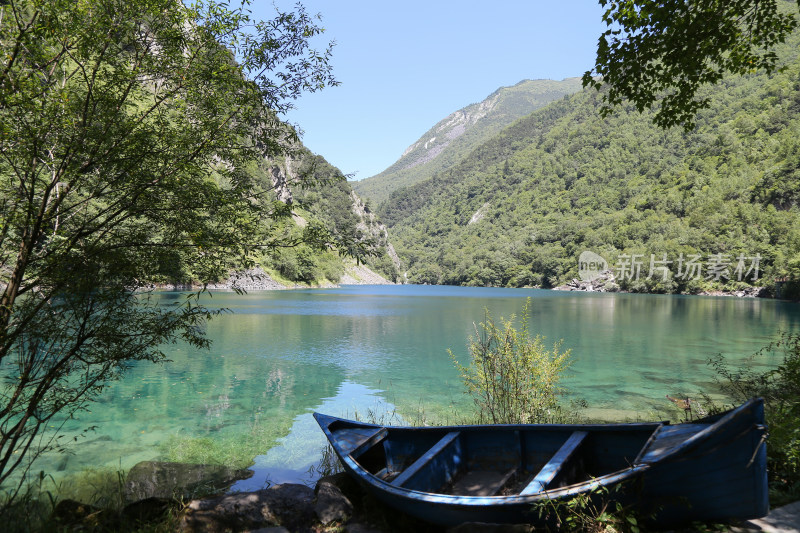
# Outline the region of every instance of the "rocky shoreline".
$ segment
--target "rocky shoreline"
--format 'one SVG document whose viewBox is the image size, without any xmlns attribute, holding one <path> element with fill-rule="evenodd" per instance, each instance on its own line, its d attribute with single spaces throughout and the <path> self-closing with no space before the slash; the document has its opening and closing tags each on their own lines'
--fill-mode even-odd
<svg viewBox="0 0 800 533">
<path fill-rule="evenodd" d="M 99 508 L 72 500 L 62 500 L 56 504 L 52 519 L 56 526 L 70 530 L 138 530 L 167 525 L 169 529 L 190 533 L 244 532 L 303 533 L 343 532 L 354 533 L 412 531 L 419 533 L 438 532 L 444 529 L 417 520 L 388 507 L 361 489 L 359 485 L 344 473 L 322 477 L 313 488 L 300 484 L 287 483 L 267 487 L 257 491 L 223 494 L 235 481 L 252 475 L 252 471 L 231 469 L 221 466 L 147 461 L 135 465 L 128 473 L 124 486 L 125 507 L 118 511 Z M 218 494 L 193 500 L 192 493 Z M 472 529 L 453 528 L 452 531 L 468 531 Z M 531 531 L 526 527 L 518 531 Z"/>
<path fill-rule="evenodd" d="M 259 267 L 249 269 L 245 271 L 232 273 L 225 281 L 207 284 L 206 288 L 210 290 L 242 290 L 246 292 L 266 290 L 282 290 L 316 288 L 332 288 L 344 285 L 392 285 L 395 284 L 364 265 L 353 264 L 348 266 L 338 284 L 328 283 L 313 286 L 306 284 L 293 284 L 285 285 L 273 279 L 269 274 Z M 167 290 L 198 290 L 201 285 L 189 284 L 162 283 L 153 285 L 152 288 Z"/>
<path fill-rule="evenodd" d="M 600 275 L 593 279 L 586 281 L 575 278 L 563 285 L 553 288 L 553 290 L 564 291 L 599 292 L 621 292 L 620 286 L 615 282 L 615 278 L 610 271 L 603 271 Z"/>
<path fill-rule="evenodd" d="M 611 271 L 603 271 L 596 277 L 590 280 L 582 280 L 575 278 L 563 285 L 553 288 L 553 290 L 563 291 L 592 292 L 629 292 L 622 290 L 616 281 L 615 277 Z M 758 287 L 752 286 L 741 290 L 727 291 L 702 291 L 694 294 L 704 296 L 733 296 L 743 298 L 771 298 L 769 291 L 766 287 Z"/>
<path fill-rule="evenodd" d="M 188 533 L 220 533 L 228 531 L 269 531 L 274 533 L 339 532 L 358 533 L 396 531 L 415 531 L 419 533 L 441 530 L 400 514 L 367 495 L 344 473 L 321 478 L 313 489 L 302 484 L 281 484 L 250 493 L 229 494 L 216 498 L 190 501 L 179 520 L 179 530 Z"/>
<path fill-rule="evenodd" d="M 397 285 L 364 265 L 355 263 L 349 266 L 338 283 L 328 283 L 316 285 L 300 284 L 285 285 L 275 280 L 266 272 L 258 267 L 241 272 L 232 273 L 227 280 L 217 283 L 209 283 L 206 288 L 212 290 L 242 290 L 246 292 L 266 290 L 283 290 L 317 288 L 334 288 L 346 285 Z M 631 291 L 623 290 L 617 282 L 612 272 L 604 271 L 594 279 L 584 280 L 574 278 L 566 283 L 551 289 L 556 291 L 577 292 L 628 293 Z M 750 286 L 740 290 L 724 291 L 701 291 L 690 295 L 709 296 L 727 296 L 743 298 L 773 298 L 771 291 L 766 287 Z M 199 290 L 201 285 L 162 283 L 153 285 L 149 288 L 167 290 Z"/>
<path fill-rule="evenodd" d="M 536 530 L 530 525 L 467 523 L 449 528 L 431 525 L 392 509 L 361 488 L 349 475 L 342 473 L 325 476 L 318 480 L 314 487 L 289 483 L 270 486 L 257 491 L 223 494 L 234 481 L 252 475 L 252 471 L 231 469 L 216 465 L 198 465 L 147 461 L 135 465 L 129 472 L 123 489 L 126 505 L 120 511 L 98 508 L 72 500 L 62 500 L 56 504 L 49 525 L 63 531 L 178 531 L 186 533 L 221 533 L 225 532 L 278 533 L 384 533 L 413 531 L 417 533 L 464 533 L 468 532 L 497 533 L 503 532 L 528 533 Z M 742 523 L 726 530 L 739 533 L 776 530 L 796 533 L 797 529 L 780 529 L 795 523 L 800 515 L 800 502 L 774 511 L 762 519 Z M 193 500 L 190 494 L 198 491 L 217 495 Z"/>
</svg>

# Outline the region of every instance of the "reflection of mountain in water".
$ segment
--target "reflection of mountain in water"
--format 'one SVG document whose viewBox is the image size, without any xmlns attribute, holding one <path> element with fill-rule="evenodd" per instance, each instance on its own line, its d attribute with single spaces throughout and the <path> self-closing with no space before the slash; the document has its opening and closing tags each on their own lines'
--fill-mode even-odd
<svg viewBox="0 0 800 533">
<path fill-rule="evenodd" d="M 263 455 L 255 457 L 255 464 L 249 469 L 254 471 L 254 475 L 248 479 L 239 481 L 230 488 L 232 492 L 258 490 L 267 486 L 282 483 L 304 483 L 310 486 L 316 481 L 316 475 L 309 470 L 320 460 L 321 453 L 326 444 L 326 439 L 310 412 L 295 416 L 293 426 L 287 436 L 279 439 L 278 444 Z M 343 381 L 339 387 L 335 397 L 326 399 L 313 410 L 338 416 L 367 419 L 373 418 L 380 420 L 389 415 L 393 415 L 395 407 L 378 396 L 382 392 L 350 381 Z M 399 419 L 392 423 L 402 423 Z"/>
</svg>

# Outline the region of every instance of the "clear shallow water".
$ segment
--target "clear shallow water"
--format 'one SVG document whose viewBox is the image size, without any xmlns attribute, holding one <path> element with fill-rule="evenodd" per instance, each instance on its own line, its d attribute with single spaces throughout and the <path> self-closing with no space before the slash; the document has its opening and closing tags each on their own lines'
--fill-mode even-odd
<svg viewBox="0 0 800 533">
<path fill-rule="evenodd" d="M 527 297 L 532 297 L 530 331 L 546 336 L 548 344 L 564 338 L 563 348 L 571 348 L 574 364 L 566 384 L 574 396 L 586 399 L 594 415 L 618 419 L 665 407 L 664 395 L 690 394 L 709 389 L 713 374 L 705 361 L 721 351 L 739 362 L 767 343 L 778 330 L 800 331 L 800 306 L 784 302 L 716 297 L 573 293 L 537 290 L 416 286 L 355 286 L 336 289 L 256 292 L 244 295 L 216 291 L 208 304 L 233 310 L 211 322 L 207 331 L 214 344 L 209 352 L 181 346 L 167 347 L 171 362 L 161 365 L 137 365 L 120 382 L 112 385 L 90 411 L 69 422 L 66 430 L 76 433 L 91 425 L 98 428 L 79 440 L 72 455 L 46 456 L 37 467 L 49 472 L 73 473 L 86 468 L 129 468 L 139 461 L 163 458 L 166 449 L 185 439 L 205 438 L 212 442 L 236 443 L 255 432 L 268 436 L 263 449 L 254 454 L 256 476 L 234 487 L 244 490 L 275 482 L 307 479 L 306 469 L 317 460 L 325 439 L 309 414 L 315 410 L 342 415 L 396 410 L 407 413 L 421 407 L 428 413 L 448 413 L 452 403 L 469 410 L 471 401 L 463 395 L 461 384 L 446 350 L 450 347 L 462 361 L 466 360 L 466 343 L 475 323 L 483 321 L 485 307 L 495 319 L 521 313 Z M 180 297 L 180 293 L 162 293 L 165 301 Z M 279 445 L 267 450 L 275 438 Z"/>
</svg>

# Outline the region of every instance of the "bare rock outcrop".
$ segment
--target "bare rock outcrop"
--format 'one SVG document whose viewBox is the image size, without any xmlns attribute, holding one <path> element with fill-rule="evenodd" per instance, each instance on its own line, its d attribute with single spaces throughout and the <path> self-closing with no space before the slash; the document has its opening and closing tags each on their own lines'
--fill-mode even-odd
<svg viewBox="0 0 800 533">
<path fill-rule="evenodd" d="M 587 280 L 573 279 L 564 285 L 554 288 L 554 290 L 569 291 L 600 292 L 620 292 L 620 287 L 615 281 L 613 273 L 609 270 L 601 272 L 591 280 Z"/>
</svg>

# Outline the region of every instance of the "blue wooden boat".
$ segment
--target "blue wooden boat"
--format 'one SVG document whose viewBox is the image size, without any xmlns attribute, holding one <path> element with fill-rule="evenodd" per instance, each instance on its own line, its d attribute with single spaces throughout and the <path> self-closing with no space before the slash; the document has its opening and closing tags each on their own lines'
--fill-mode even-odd
<svg viewBox="0 0 800 533">
<path fill-rule="evenodd" d="M 536 504 L 565 499 L 584 493 L 597 497 L 599 487 L 609 487 L 608 495 L 663 526 L 678 525 L 694 521 L 722 521 L 757 518 L 768 514 L 764 412 L 762 399 L 753 399 L 733 410 L 696 421 L 672 425 L 667 422 L 583 425 L 499 425 L 432 427 L 388 427 L 347 420 L 318 413 L 313 414 L 348 473 L 367 490 L 392 507 L 423 520 L 444 526 L 468 522 L 543 524 Z"/>
</svg>

